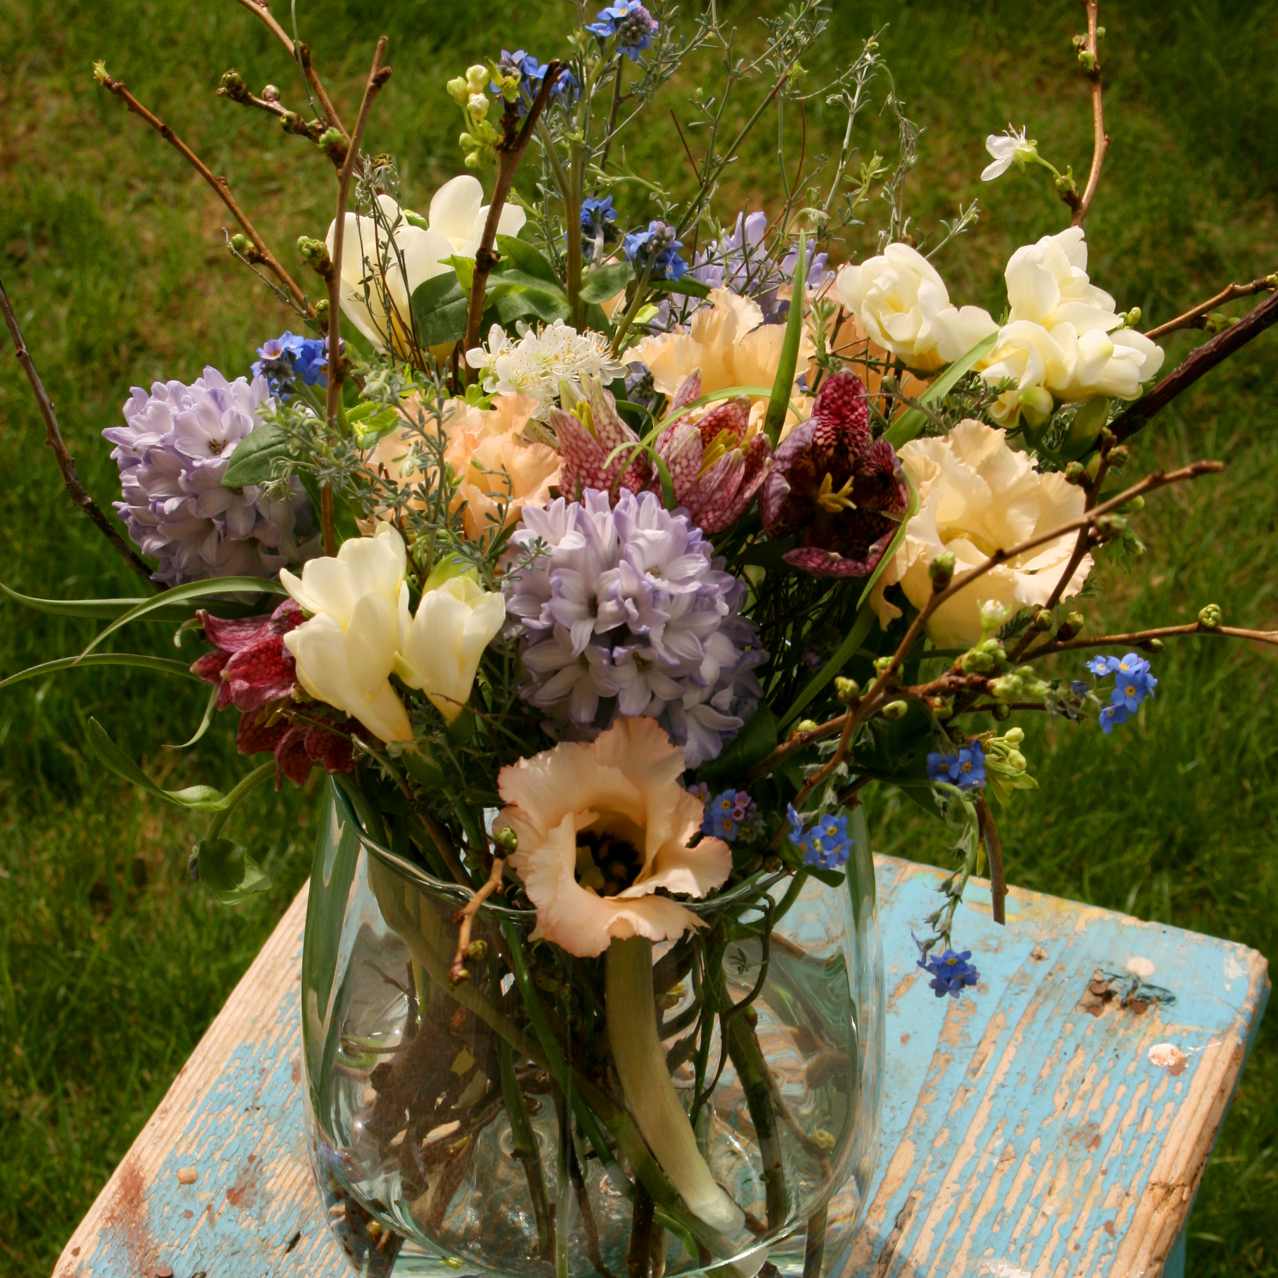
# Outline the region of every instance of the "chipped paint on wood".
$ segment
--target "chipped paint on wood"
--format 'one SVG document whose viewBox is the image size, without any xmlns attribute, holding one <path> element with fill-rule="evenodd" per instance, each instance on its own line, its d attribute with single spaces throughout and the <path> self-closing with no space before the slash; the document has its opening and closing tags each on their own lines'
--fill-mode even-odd
<svg viewBox="0 0 1278 1278">
<path fill-rule="evenodd" d="M 1177 1243 L 1212 1142 L 1224 1115 L 1269 989 L 1264 959 L 1241 946 L 1031 893 L 1010 891 L 1006 928 L 989 921 L 988 887 L 974 883 L 958 920 L 958 933 L 977 956 L 982 978 L 973 998 L 937 1000 L 919 977 L 907 936 L 933 905 L 936 871 L 882 857 L 877 866 L 886 962 L 888 1070 L 883 1110 L 883 1149 L 863 1228 L 830 1272 L 844 1278 L 1173 1278 L 1184 1259 Z M 331 1237 L 312 1183 L 305 1148 L 297 997 L 304 893 L 297 898 L 75 1234 L 55 1269 L 55 1278 L 147 1278 L 164 1271 L 232 1278 L 346 1278 L 352 1271 Z"/>
</svg>

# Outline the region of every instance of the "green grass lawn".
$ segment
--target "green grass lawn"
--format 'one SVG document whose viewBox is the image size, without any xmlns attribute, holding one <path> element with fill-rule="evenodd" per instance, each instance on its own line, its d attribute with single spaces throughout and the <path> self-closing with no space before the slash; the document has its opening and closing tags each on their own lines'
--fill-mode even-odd
<svg viewBox="0 0 1278 1278">
<path fill-rule="evenodd" d="M 88 767 L 78 755 L 84 717 L 95 713 L 156 776 L 226 782 L 238 769 L 225 723 L 189 755 L 160 744 L 187 738 L 203 711 L 201 693 L 122 674 L 81 672 L 0 695 L 0 1273 L 44 1273 L 304 875 L 311 793 L 260 800 L 241 820 L 245 833 L 275 869 L 277 887 L 235 911 L 215 907 L 184 876 L 194 825 Z M 235 0 L 0 0 L 0 268 L 90 488 L 104 505 L 115 495 L 115 474 L 98 431 L 115 422 L 130 385 L 194 377 L 207 362 L 234 376 L 288 319 L 223 250 L 223 210 L 173 153 L 92 84 L 91 61 L 100 57 L 226 175 L 278 252 L 293 266 L 297 234 L 323 235 L 332 198 L 332 173 L 321 156 L 211 92 L 222 70 L 235 65 L 255 88 L 274 80 L 297 102 L 290 66 Z M 1018 797 L 1003 831 L 1014 882 L 1276 950 L 1278 909 L 1278 672 L 1273 651 L 1192 640 L 1158 658 L 1159 699 L 1112 737 L 1059 722 L 1030 725 L 1025 750 L 1043 788 Z M 1277 3 L 1127 1 L 1104 5 L 1112 151 L 1089 227 L 1093 278 L 1125 304 L 1161 321 L 1224 284 L 1278 269 Z M 883 47 L 911 116 L 927 127 L 907 203 L 922 233 L 978 194 L 986 208 L 976 228 L 947 248 L 939 264 L 957 297 L 998 307 L 1001 267 L 1012 247 L 1064 225 L 1062 206 L 1022 173 L 980 190 L 984 134 L 1024 121 L 1049 157 L 1085 172 L 1091 149 L 1085 86 L 1071 71 L 1069 41 L 1083 14 L 1076 0 L 875 4 L 838 0 L 835 26 L 808 70 L 826 72 L 886 19 Z M 1149 555 L 1100 568 L 1082 608 L 1114 629 L 1190 618 L 1211 600 L 1236 624 L 1278 625 L 1275 589 L 1278 331 L 1209 377 L 1137 439 L 1132 470 L 1210 455 L 1231 463 L 1224 477 L 1156 495 L 1138 524 Z M 445 79 L 503 45 L 549 53 L 577 14 L 574 3 L 526 4 L 505 28 L 492 12 L 430 0 L 298 0 L 299 16 L 336 93 L 350 105 L 378 31 L 390 32 L 395 75 L 377 107 L 367 144 L 399 156 L 407 202 L 418 203 L 461 166 Z M 29 593 L 68 597 L 132 593 L 129 575 L 65 499 L 16 365 L 0 364 L 0 578 Z M 1195 1275 L 1278 1275 L 1278 1115 L 1270 1094 L 1278 1058 L 1278 1018 L 1270 1018 L 1210 1168 L 1192 1221 L 1189 1266 Z M 0 607 L 0 673 L 72 651 L 89 637 L 84 626 Z M 762 134 L 733 179 L 733 194 L 757 207 L 775 186 L 774 135 Z M 627 144 L 630 168 L 669 176 L 671 132 L 664 126 Z M 885 851 L 945 845 L 903 812 L 880 823 Z M 720 0 L 720 13 L 743 22 L 778 5 Z M 809 119 L 809 146 L 818 151 L 835 121 L 818 106 Z M 882 122 L 866 118 L 867 146 L 886 145 Z M 842 251 L 857 254 L 873 244 L 873 226 Z M 153 649 L 164 652 L 169 636 L 152 627 Z"/>
</svg>

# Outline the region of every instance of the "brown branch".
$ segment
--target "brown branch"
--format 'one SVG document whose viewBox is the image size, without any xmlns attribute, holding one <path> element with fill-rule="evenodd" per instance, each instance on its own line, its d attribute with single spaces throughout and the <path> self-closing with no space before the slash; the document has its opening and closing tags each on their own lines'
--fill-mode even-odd
<svg viewBox="0 0 1278 1278">
<path fill-rule="evenodd" d="M 229 70 L 223 74 L 217 94 L 231 101 L 267 114 L 280 121 L 284 131 L 319 145 L 323 139 L 323 149 L 333 164 L 340 170 L 348 149 L 348 140 L 344 133 L 335 139 L 330 133 L 330 126 L 318 118 L 306 120 L 299 113 L 284 106 L 278 95 L 278 91 L 268 97 L 268 91 L 274 87 L 269 85 L 261 96 L 253 94 L 237 71 Z"/>
<path fill-rule="evenodd" d="M 46 427 L 46 441 L 53 452 L 65 488 L 73 503 L 82 510 L 141 578 L 154 588 L 150 569 L 114 526 L 81 483 L 72 457 L 64 441 L 54 407 L 28 349 L 2 280 L 0 282 L 0 304 L 12 341 L 16 357 L 26 376 Z"/>
<path fill-rule="evenodd" d="M 1253 340 L 1278 320 L 1278 290 L 1228 328 L 1194 351 L 1140 400 L 1134 402 L 1109 423 L 1109 428 L 1120 442 L 1137 432 L 1158 412 L 1226 358 Z"/>
<path fill-rule="evenodd" d="M 469 301 L 463 349 L 469 349 L 478 345 L 487 280 L 499 259 L 493 250 L 501 214 L 513 185 L 514 177 L 540 117 L 548 104 L 551 92 L 563 66 L 562 62 L 552 61 L 547 64 L 541 84 L 521 127 L 516 131 L 518 116 L 516 103 L 505 102 L 503 121 L 503 141 L 497 146 L 498 176 L 481 239 L 475 255 L 475 267 Z"/>
<path fill-rule="evenodd" d="M 1278 289 L 1278 271 L 1245 283 L 1230 283 L 1216 294 L 1176 317 L 1146 332 L 1144 336 L 1154 339 L 1182 329 L 1194 327 L 1205 327 L 1210 312 L 1220 306 L 1242 297 Z"/>
<path fill-rule="evenodd" d="M 1091 83 L 1091 98 L 1093 129 L 1093 155 L 1087 180 L 1082 194 L 1075 205 L 1071 225 L 1078 226 L 1084 222 L 1099 184 L 1102 169 L 1110 141 L 1105 129 L 1103 106 L 1103 88 L 1098 46 L 1098 18 L 1099 0 L 1085 0 L 1088 30 L 1079 55 L 1084 62 L 1086 73 Z"/>
<path fill-rule="evenodd" d="M 1002 925 L 1006 923 L 1005 914 L 1006 884 L 1002 841 L 991 811 L 984 797 L 978 797 L 975 804 L 981 836 L 987 849 L 990 876 L 992 917 L 996 923 Z"/>
<path fill-rule="evenodd" d="M 1222 625 L 1210 626 L 1197 621 L 1142 630 L 1050 642 L 1026 654 L 1026 660 L 1034 660 L 1040 657 L 1073 650 L 1110 646 L 1139 647 L 1153 640 L 1192 635 L 1215 636 L 1239 639 L 1278 646 L 1278 629 L 1268 631 Z"/>
<path fill-rule="evenodd" d="M 391 74 L 391 68 L 381 65 L 389 39 L 383 34 L 377 43 L 354 128 L 339 175 L 332 248 L 326 278 L 328 301 L 328 328 L 327 343 L 328 377 L 326 412 L 330 430 L 337 428 L 341 405 L 341 388 L 346 374 L 346 362 L 341 349 L 340 330 L 341 302 L 341 269 L 346 213 L 353 171 L 358 160 L 361 141 L 374 97 Z M 330 556 L 337 552 L 331 489 L 325 484 L 321 490 L 321 518 L 325 551 Z"/>
<path fill-rule="evenodd" d="M 215 175 L 198 155 L 162 120 L 138 100 L 128 89 L 124 82 L 110 76 L 100 62 L 95 68 L 95 77 L 102 86 L 124 103 L 128 110 L 137 115 L 183 156 L 216 194 L 240 226 L 250 242 L 251 250 L 243 255 L 252 263 L 260 263 L 279 281 L 300 313 L 309 319 L 314 312 L 302 289 L 266 246 L 265 241 L 231 194 L 226 178 Z"/>
<path fill-rule="evenodd" d="M 455 919 L 459 928 L 457 941 L 449 972 L 451 982 L 456 985 L 466 978 L 465 960 L 470 946 L 474 918 L 486 900 L 501 888 L 505 867 L 504 859 L 499 856 L 494 856 L 489 875 L 485 882 L 456 914 Z"/>
<path fill-rule="evenodd" d="M 344 140 L 348 141 L 350 136 L 323 84 L 313 67 L 309 46 L 293 40 L 270 11 L 268 0 L 237 0 L 241 5 L 259 18 L 286 50 L 289 56 L 296 61 L 329 126 L 341 133 Z"/>
</svg>

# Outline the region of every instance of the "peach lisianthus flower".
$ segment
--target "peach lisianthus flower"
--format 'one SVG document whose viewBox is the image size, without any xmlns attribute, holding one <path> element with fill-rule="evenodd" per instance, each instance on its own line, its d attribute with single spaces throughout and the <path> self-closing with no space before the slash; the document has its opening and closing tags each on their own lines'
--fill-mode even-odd
<svg viewBox="0 0 1278 1278">
<path fill-rule="evenodd" d="M 877 584 L 870 601 L 883 625 L 901 614 L 884 596 L 884 587 L 899 583 L 910 602 L 921 609 L 933 592 L 928 564 L 946 549 L 955 555 L 957 575 L 983 564 L 995 549 L 1006 549 L 1081 517 L 1086 500 L 1082 489 L 1067 482 L 1062 474 L 1037 472 L 1029 456 L 1008 446 L 1004 432 L 972 419 L 959 422 L 947 436 L 911 440 L 897 454 L 918 495 L 919 509 L 907 526 L 902 544 Z M 927 634 L 940 646 L 969 647 L 982 638 L 982 605 L 991 601 L 1010 611 L 1046 602 L 1063 573 L 1074 548 L 1076 534 L 1068 533 L 992 569 L 941 606 L 929 621 Z M 1086 555 L 1074 571 L 1061 597 L 1077 595 L 1090 571 L 1093 559 Z"/>
<path fill-rule="evenodd" d="M 453 501 L 453 511 L 461 509 L 466 536 L 476 541 L 497 525 L 504 505 L 506 527 L 518 523 L 524 507 L 546 505 L 560 478 L 560 455 L 549 445 L 528 439 L 524 433 L 537 406 L 535 400 L 523 395 L 496 395 L 491 409 L 485 410 L 458 400 L 450 400 L 443 409 L 442 428 L 445 438 L 444 460 L 459 482 Z M 406 428 L 380 441 L 371 459 L 373 465 L 384 464 L 405 480 L 412 479 L 413 459 L 410 449 L 414 434 Z"/>
<path fill-rule="evenodd" d="M 686 907 L 656 891 L 701 898 L 722 885 L 732 869 L 729 845 L 716 838 L 702 838 L 693 848 L 687 845 L 700 829 L 704 805 L 677 782 L 684 769 L 683 755 L 653 718 L 622 718 L 591 743 L 567 742 L 502 769 L 497 784 L 505 803 L 497 824 L 515 832 L 519 846 L 508 860 L 538 912 L 534 939 L 547 939 L 577 957 L 596 957 L 615 940 L 639 936 L 655 941 L 671 940 L 703 923 Z"/>
</svg>

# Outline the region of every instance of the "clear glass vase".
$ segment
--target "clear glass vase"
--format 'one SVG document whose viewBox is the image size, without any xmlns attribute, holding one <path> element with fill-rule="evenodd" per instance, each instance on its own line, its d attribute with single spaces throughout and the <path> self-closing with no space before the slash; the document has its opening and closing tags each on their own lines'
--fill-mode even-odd
<svg viewBox="0 0 1278 1278">
<path fill-rule="evenodd" d="M 700 904 L 704 927 L 668 945 L 583 960 L 531 939 L 532 913 L 486 904 L 476 913 L 465 980 L 450 980 L 459 911 L 470 892 L 440 881 L 370 840 L 336 792 L 322 814 L 306 924 L 302 1000 L 311 1143 L 316 1176 L 333 1228 L 357 1272 L 368 1275 L 493 1275 L 502 1278 L 719 1274 L 799 1276 L 837 1273 L 858 1223 L 876 1148 L 883 1039 L 882 970 L 871 857 L 863 821 L 854 816 L 855 847 L 843 884 L 781 879 L 749 908 L 729 898 Z M 731 1223 L 691 1209 L 679 1191 L 691 1160 L 736 1213 Z M 626 1087 L 623 1049 L 615 1034 L 648 1046 L 648 1064 Z M 656 1121 L 663 1095 L 677 1096 L 684 1153 Z"/>
</svg>

